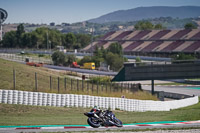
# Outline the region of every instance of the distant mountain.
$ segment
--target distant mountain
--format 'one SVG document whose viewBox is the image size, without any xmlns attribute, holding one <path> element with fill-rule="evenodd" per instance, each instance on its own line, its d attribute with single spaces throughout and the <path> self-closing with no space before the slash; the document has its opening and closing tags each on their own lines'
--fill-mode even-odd
<svg viewBox="0 0 200 133">
<path fill-rule="evenodd" d="M 157 18 L 161 17 L 184 18 L 190 18 L 199 17 L 200 15 L 200 7 L 198 6 L 189 6 L 173 7 L 159 6 L 156 6 L 152 7 L 140 7 L 132 9 L 126 10 L 121 10 L 110 13 L 107 14 L 94 19 L 89 20 L 87 21 L 97 23 L 116 22 L 122 22 L 135 21 L 144 19 Z"/>
</svg>

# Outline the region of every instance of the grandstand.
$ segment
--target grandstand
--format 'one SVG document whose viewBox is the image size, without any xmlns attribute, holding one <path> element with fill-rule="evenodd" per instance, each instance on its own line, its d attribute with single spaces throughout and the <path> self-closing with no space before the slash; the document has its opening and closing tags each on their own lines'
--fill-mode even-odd
<svg viewBox="0 0 200 133">
<path fill-rule="evenodd" d="M 104 48 L 108 48 L 111 43 L 116 42 L 117 42 L 122 45 L 123 50 L 125 54 L 150 55 L 152 55 L 167 56 L 179 53 L 192 54 L 196 54 L 199 58 L 200 52 L 200 29 L 194 29 L 192 30 L 184 29 L 182 30 L 147 30 L 121 31 L 116 31 L 110 32 L 103 36 L 103 37 L 84 48 L 83 51 L 89 52 L 93 49 L 97 46 L 99 47 L 103 46 Z M 92 45 L 92 49 L 91 48 Z"/>
</svg>

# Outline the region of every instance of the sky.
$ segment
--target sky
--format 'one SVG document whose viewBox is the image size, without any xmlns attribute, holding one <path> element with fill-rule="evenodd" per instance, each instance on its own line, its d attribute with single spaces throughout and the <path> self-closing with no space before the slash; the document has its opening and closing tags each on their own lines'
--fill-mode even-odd
<svg viewBox="0 0 200 133">
<path fill-rule="evenodd" d="M 119 10 L 123 10 L 132 9 L 138 7 L 161 6 L 200 6 L 200 0 L 0 0 L 0 7 L 8 12 L 8 17 L 6 21 L 3 23 L 21 23 L 48 24 L 54 21 L 56 24 L 67 23 L 71 23 L 80 22 L 99 17 L 108 13 L 113 12 Z"/>
</svg>

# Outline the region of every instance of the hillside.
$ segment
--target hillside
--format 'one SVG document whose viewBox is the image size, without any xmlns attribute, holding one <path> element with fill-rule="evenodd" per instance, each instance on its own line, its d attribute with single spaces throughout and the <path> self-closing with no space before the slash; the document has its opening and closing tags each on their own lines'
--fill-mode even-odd
<svg viewBox="0 0 200 133">
<path fill-rule="evenodd" d="M 95 95 L 109 97 L 120 97 L 123 95 L 127 98 L 146 100 L 146 99 L 151 100 L 157 100 L 156 96 L 152 96 L 150 93 L 141 91 L 135 92 L 134 93 L 134 94 L 126 89 L 124 89 L 121 93 L 121 89 L 116 89 L 116 85 L 109 86 L 109 84 L 107 84 L 107 90 L 105 89 L 106 85 L 105 84 L 101 86 L 101 91 L 99 86 L 98 94 L 97 92 L 97 84 L 93 83 L 93 85 L 90 82 L 87 83 L 88 80 L 84 82 L 84 88 L 82 88 L 82 82 L 77 83 L 78 80 L 74 79 L 71 79 L 68 75 L 67 77 L 68 72 L 64 71 L 59 72 L 48 69 L 44 67 L 35 67 L 29 66 L 15 62 L 5 60 L 0 58 L 0 74 L 1 72 L 0 81 L 0 89 L 4 89 L 11 90 L 13 89 L 13 68 L 15 69 L 16 89 L 16 90 L 31 91 L 45 92 L 52 93 L 58 93 L 58 76 L 59 78 L 59 93 L 62 94 L 74 94 L 91 95 Z M 37 74 L 37 91 L 35 88 L 35 71 Z M 65 87 L 65 83 L 64 78 L 66 78 L 66 89 Z M 51 89 L 50 86 L 50 75 L 51 77 Z M 107 93 L 108 91 L 113 93 Z"/>
<path fill-rule="evenodd" d="M 155 18 L 164 17 L 181 18 L 190 18 L 199 17 L 200 15 L 200 7 L 196 6 L 190 6 L 172 7 L 159 6 L 156 6 L 152 7 L 140 7 L 132 9 L 126 10 L 121 10 L 110 13 L 104 15 L 94 19 L 88 20 L 90 22 L 100 23 L 115 22 L 122 22 L 135 21 L 145 19 Z"/>
</svg>

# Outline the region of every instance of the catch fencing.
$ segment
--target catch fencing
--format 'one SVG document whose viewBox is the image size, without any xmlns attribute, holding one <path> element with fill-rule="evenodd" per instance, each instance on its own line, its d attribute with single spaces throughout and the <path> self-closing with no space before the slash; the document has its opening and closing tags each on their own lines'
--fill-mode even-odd
<svg viewBox="0 0 200 133">
<path fill-rule="evenodd" d="M 128 99 L 124 98 L 104 97 L 92 96 L 86 95 L 64 94 L 45 93 L 37 92 L 20 91 L 14 90 L 0 90 L 0 103 L 11 104 L 21 104 L 26 105 L 43 106 L 47 106 L 68 107 L 85 107 L 83 108 L 90 107 L 99 106 L 99 107 L 108 109 L 109 108 L 113 110 L 120 109 L 118 110 L 131 111 L 137 111 L 141 112 L 148 111 L 170 111 L 168 110 L 184 107 L 195 104 L 199 102 L 198 96 L 196 96 L 189 98 L 179 100 L 167 101 L 160 101 L 144 100 Z"/>
<path fill-rule="evenodd" d="M 42 63 L 49 64 L 53 64 L 53 62 L 51 58 L 50 59 L 50 55 L 49 58 L 41 57 L 36 57 L 38 56 L 32 57 L 27 55 L 19 54 L 2 53 L 0 53 L 0 57 L 6 59 L 8 59 L 16 61 L 25 62 L 28 58 L 29 62 Z"/>
<path fill-rule="evenodd" d="M 103 82 L 95 81 L 88 79 L 89 80 L 85 79 L 80 80 L 80 76 L 79 79 L 75 79 L 69 78 L 70 77 L 66 74 L 76 74 L 74 73 L 65 71 L 58 73 L 51 70 L 49 70 L 41 72 L 34 72 L 34 69 L 38 69 L 34 67 L 33 66 L 33 71 L 27 70 L 25 70 L 26 68 L 21 69 L 17 68 L 11 69 L 13 68 L 7 69 L 2 69 L 2 71 L 1 76 L 5 78 L 0 78 L 0 80 L 1 84 L 0 89 L 5 89 L 20 90 L 24 91 L 43 92 L 49 93 L 70 94 L 78 94 L 95 95 L 99 95 L 108 96 L 108 94 L 115 94 L 119 96 L 127 94 L 127 95 L 131 95 L 135 92 L 139 90 L 141 90 L 141 84 L 121 83 Z M 75 76 L 79 76 L 81 75 L 77 75 Z M 5 66 L 6 68 L 6 63 Z"/>
</svg>

